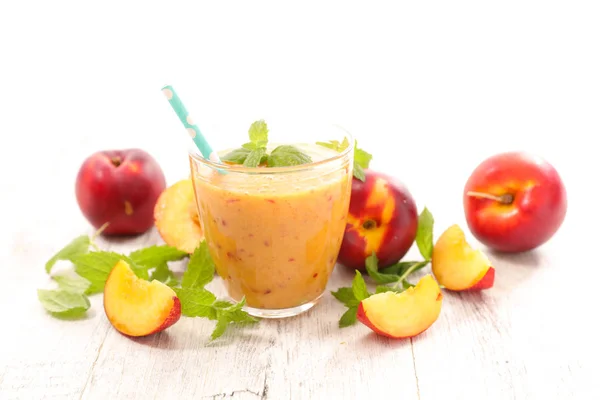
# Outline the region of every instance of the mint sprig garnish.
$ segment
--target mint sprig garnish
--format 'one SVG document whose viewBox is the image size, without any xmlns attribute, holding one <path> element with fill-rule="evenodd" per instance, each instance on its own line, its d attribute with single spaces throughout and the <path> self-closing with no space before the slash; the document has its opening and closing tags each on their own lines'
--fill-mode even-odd
<svg viewBox="0 0 600 400">
<path fill-rule="evenodd" d="M 418 227 L 415 241 L 424 260 L 418 261 L 400 261 L 390 266 L 379 269 L 379 261 L 375 251 L 365 259 L 366 273 L 376 285 L 375 294 L 391 291 L 401 293 L 414 285 L 407 279 L 413 274 L 430 264 L 433 247 L 433 231 L 434 219 L 429 210 L 425 207 L 419 216 Z M 352 287 L 342 287 L 331 294 L 349 309 L 339 319 L 339 327 L 345 327 L 352 325 L 356 322 L 356 312 L 360 301 L 371 296 L 367 289 L 365 282 L 360 271 L 356 270 L 356 274 L 353 280 Z"/>
<path fill-rule="evenodd" d="M 231 151 L 222 157 L 222 160 L 228 162 L 236 164 L 241 164 L 246 167 L 256 167 L 260 165 L 268 167 L 281 167 L 298 165 L 312 162 L 311 157 L 296 147 L 291 145 L 282 145 L 277 147 L 270 153 L 267 152 L 268 137 L 269 130 L 265 120 L 259 120 L 252 123 L 248 132 L 249 142 L 245 143 L 239 148 Z"/>
<path fill-rule="evenodd" d="M 370 163 L 373 158 L 371 154 L 364 150 L 358 147 L 358 143 L 355 139 L 354 151 L 353 176 L 358 179 L 364 182 L 366 178 L 364 170 L 369 168 Z M 327 142 L 316 142 L 316 144 L 323 146 L 338 152 L 343 152 L 349 145 L 349 140 L 345 137 L 342 142 L 335 140 L 331 140 Z"/>
</svg>

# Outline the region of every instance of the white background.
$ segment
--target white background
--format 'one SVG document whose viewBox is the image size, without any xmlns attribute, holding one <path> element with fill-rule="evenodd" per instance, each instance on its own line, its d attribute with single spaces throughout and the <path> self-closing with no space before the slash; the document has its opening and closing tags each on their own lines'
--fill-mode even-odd
<svg viewBox="0 0 600 400">
<path fill-rule="evenodd" d="M 0 75 L 3 93 L 0 97 L 0 128 L 4 188 L 11 194 L 34 182 L 39 193 L 64 197 L 65 212 L 73 213 L 74 199 L 70 194 L 80 160 L 61 162 L 61 154 L 76 146 L 81 160 L 97 149 L 141 147 L 160 159 L 181 152 L 181 165 L 162 165 L 170 183 L 187 174 L 186 134 L 161 93 L 163 84 L 173 84 L 209 139 L 211 127 L 234 120 L 251 121 L 271 115 L 293 119 L 324 118 L 346 126 L 374 156 L 372 167 L 396 176 L 410 185 L 420 206 L 427 204 L 433 211 L 437 202 L 454 202 L 459 209 L 462 187 L 444 185 L 447 166 L 459 164 L 465 178 L 481 159 L 504 150 L 530 150 L 550 160 L 558 169 L 565 161 L 581 163 L 575 176 L 564 176 L 565 180 L 590 179 L 598 168 L 593 158 L 598 146 L 590 142 L 600 131 L 600 16 L 598 2 L 484 2 L 480 1 L 424 2 L 192 2 L 19 2 L 0 4 Z M 18 199 L 40 208 L 39 198 Z M 61 217 L 48 215 L 50 222 L 57 223 Z M 572 201 L 587 201 L 570 193 Z M 210 139 L 218 147 L 219 137 Z"/>
</svg>

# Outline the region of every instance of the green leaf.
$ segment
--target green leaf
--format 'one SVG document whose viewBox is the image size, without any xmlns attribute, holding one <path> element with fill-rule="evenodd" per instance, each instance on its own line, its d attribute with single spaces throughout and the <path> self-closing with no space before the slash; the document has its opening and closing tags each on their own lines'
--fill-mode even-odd
<svg viewBox="0 0 600 400">
<path fill-rule="evenodd" d="M 191 256 L 187 268 L 182 278 L 182 287 L 187 288 L 202 288 L 207 284 L 213 280 L 215 271 L 215 265 L 210 255 L 207 242 L 203 240 Z"/>
<path fill-rule="evenodd" d="M 166 245 L 158 246 L 154 245 L 149 247 L 143 248 L 135 251 L 129 254 L 129 258 L 137 265 L 149 269 L 154 268 L 171 261 L 178 261 L 188 256 L 188 253 L 178 250 L 177 248 Z"/>
<path fill-rule="evenodd" d="M 230 322 L 229 317 L 229 315 L 225 313 L 225 314 L 218 315 L 218 319 L 214 329 L 211 335 L 211 339 L 214 340 L 218 338 L 223 335 L 227 328 Z"/>
<path fill-rule="evenodd" d="M 59 289 L 76 293 L 84 294 L 88 290 L 91 285 L 89 281 L 78 275 L 74 273 L 72 276 L 64 274 L 65 275 L 56 275 L 52 277 L 57 283 L 59 287 Z"/>
<path fill-rule="evenodd" d="M 175 287 L 179 284 L 178 280 L 173 272 L 169 268 L 168 264 L 166 263 L 159 264 L 154 270 L 151 275 L 149 279 L 150 281 L 155 280 L 162 282 L 166 284 L 171 287 Z"/>
<path fill-rule="evenodd" d="M 376 289 L 376 293 L 382 293 L 391 291 L 394 292 L 400 293 L 404 291 L 404 288 L 399 288 L 388 286 L 377 286 Z"/>
<path fill-rule="evenodd" d="M 254 323 L 259 321 L 258 319 L 252 316 L 246 312 L 240 309 L 241 310 L 234 310 L 228 313 L 230 321 L 236 323 Z"/>
<path fill-rule="evenodd" d="M 72 258 L 86 253 L 89 251 L 89 247 L 91 243 L 90 238 L 86 235 L 82 235 L 72 240 L 69 244 L 68 244 L 56 253 L 53 257 L 49 259 L 45 265 L 46 272 L 49 274 L 52 268 L 58 260 L 65 260 L 72 261 Z"/>
<path fill-rule="evenodd" d="M 257 167 L 260 163 L 263 158 L 266 154 L 266 149 L 262 147 L 251 151 L 248 156 L 242 164 L 246 167 Z"/>
<path fill-rule="evenodd" d="M 182 315 L 190 317 L 203 317 L 214 321 L 217 317 L 216 310 L 212 305 L 216 299 L 214 294 L 203 288 L 174 288 L 173 290 L 175 291 L 180 301 Z"/>
<path fill-rule="evenodd" d="M 356 300 L 360 301 L 371 296 L 367 289 L 366 284 L 360 272 L 361 271 L 356 270 L 356 273 L 352 283 L 352 288 L 354 296 Z"/>
<path fill-rule="evenodd" d="M 235 304 L 230 303 L 222 300 L 215 301 L 215 304 L 219 304 L 219 306 L 223 306 L 227 303 L 231 304 L 227 307 L 217 307 L 213 306 L 216 312 L 217 319 L 217 323 L 211 336 L 212 341 L 213 340 L 221 336 L 225 331 L 230 323 L 237 323 L 242 324 L 259 322 L 256 318 L 251 316 L 246 312 L 242 310 L 242 309 L 246 302 L 245 297 L 242 300 Z"/>
<path fill-rule="evenodd" d="M 259 120 L 252 123 L 248 131 L 250 142 L 256 145 L 256 148 L 266 147 L 268 140 L 268 133 L 269 131 L 266 122 L 263 120 Z"/>
<path fill-rule="evenodd" d="M 419 261 L 402 261 L 404 262 L 400 262 L 379 270 L 379 272 L 383 273 L 384 274 L 390 274 L 401 275 L 411 266 L 415 264 L 421 262 Z"/>
<path fill-rule="evenodd" d="M 357 319 L 357 307 L 355 306 L 348 308 L 348 309 L 341 317 L 338 324 L 340 328 L 342 328 L 350 326 L 356 323 Z"/>
<path fill-rule="evenodd" d="M 364 150 L 358 147 L 358 143 L 355 139 L 354 154 L 353 173 L 354 177 L 364 182 L 366 178 L 364 170 L 368 168 L 372 159 L 372 155 Z M 345 139 L 340 143 L 339 141 L 333 140 L 326 142 L 316 142 L 316 144 L 325 147 L 329 148 L 338 152 L 344 151 L 349 145 L 347 138 L 343 138 Z"/>
<path fill-rule="evenodd" d="M 362 180 L 360 181 L 365 182 L 366 178 L 366 177 L 363 167 L 356 163 L 354 163 L 353 170 L 353 176 L 357 179 Z"/>
<path fill-rule="evenodd" d="M 74 257 L 72 261 L 74 263 L 76 273 L 90 282 L 90 286 L 86 292 L 87 295 L 98 293 L 103 291 L 106 280 L 110 272 L 119 260 L 128 258 L 118 253 L 103 251 L 96 251 Z M 137 272 L 133 267 L 135 273 L 140 273 L 138 268 Z"/>
<path fill-rule="evenodd" d="M 312 162 L 311 157 L 306 154 L 296 147 L 291 145 L 280 145 L 273 150 L 267 159 L 267 163 L 269 167 L 277 167 L 292 166 L 304 164 Z"/>
<path fill-rule="evenodd" d="M 357 306 L 359 302 L 356 298 L 353 291 L 352 287 L 341 287 L 336 291 L 332 291 L 331 294 L 339 301 L 348 307 Z"/>
<path fill-rule="evenodd" d="M 40 289 L 36 292 L 38 293 L 38 298 L 44 308 L 49 312 L 54 315 L 62 317 L 76 317 L 85 313 L 90 307 L 90 301 L 84 294 L 63 290 L 44 290 Z"/>
<path fill-rule="evenodd" d="M 403 280 L 402 283 L 404 289 L 406 289 L 416 286 L 412 284 L 406 280 Z"/>
<path fill-rule="evenodd" d="M 226 161 L 238 164 L 243 164 L 246 159 L 250 153 L 252 149 L 242 148 L 244 147 L 237 149 L 233 150 L 222 157 L 221 156 L 222 161 Z"/>
<path fill-rule="evenodd" d="M 349 142 L 346 136 L 344 139 L 340 144 L 340 142 L 336 140 L 332 140 L 327 142 L 316 142 L 317 145 L 322 145 L 320 146 L 326 147 L 338 152 L 342 152 L 344 150 L 349 146 Z"/>
<path fill-rule="evenodd" d="M 365 169 L 369 169 L 370 163 L 372 159 L 372 155 L 364 150 L 358 147 L 358 143 L 355 139 L 354 161 L 356 165 L 357 164 L 361 167 Z"/>
<path fill-rule="evenodd" d="M 212 305 L 213 307 L 218 308 L 228 308 L 234 305 L 232 302 L 224 300 L 216 300 Z"/>
<path fill-rule="evenodd" d="M 366 270 L 368 274 L 373 280 L 376 284 L 384 284 L 396 282 L 398 281 L 400 277 L 394 274 L 386 274 L 378 272 L 378 259 L 374 251 L 365 261 L 366 266 Z"/>
<path fill-rule="evenodd" d="M 433 243 L 433 231 L 434 219 L 432 215 L 426 207 L 425 207 L 419 216 L 417 232 L 415 241 L 422 256 L 427 260 L 431 259 L 434 244 Z"/>
</svg>

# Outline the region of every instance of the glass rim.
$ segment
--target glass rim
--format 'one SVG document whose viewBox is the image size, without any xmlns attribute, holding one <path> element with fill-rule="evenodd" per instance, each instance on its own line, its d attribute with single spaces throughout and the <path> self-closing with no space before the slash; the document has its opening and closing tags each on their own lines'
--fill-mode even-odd
<svg viewBox="0 0 600 400">
<path fill-rule="evenodd" d="M 355 143 L 354 136 L 344 128 L 338 125 L 333 124 L 346 133 L 349 144 L 348 147 L 334 156 L 326 158 L 322 160 L 293 166 L 275 167 L 264 168 L 250 167 L 246 167 L 241 164 L 233 164 L 219 163 L 203 157 L 199 152 L 197 148 L 192 148 L 188 149 L 188 154 L 190 158 L 196 162 L 217 170 L 226 170 L 235 173 L 268 174 L 304 171 L 312 168 L 329 164 L 342 159 L 350 153 L 354 151 Z"/>
</svg>

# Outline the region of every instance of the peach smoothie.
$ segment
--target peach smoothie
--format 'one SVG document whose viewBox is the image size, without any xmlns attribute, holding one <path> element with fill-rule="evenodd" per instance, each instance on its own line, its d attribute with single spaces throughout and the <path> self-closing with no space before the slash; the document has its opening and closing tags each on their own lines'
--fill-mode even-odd
<svg viewBox="0 0 600 400">
<path fill-rule="evenodd" d="M 247 306 L 259 310 L 274 310 L 289 309 L 316 302 L 324 292 L 330 275 L 335 265 L 343 237 L 349 205 L 352 177 L 352 151 L 344 155 L 319 145 L 295 145 L 311 156 L 312 160 L 309 164 L 278 168 L 230 166 L 224 175 L 207 166 L 200 158 L 189 156 L 200 221 L 218 274 L 223 279 L 229 295 L 233 300 L 238 301 L 245 297 Z"/>
</svg>

